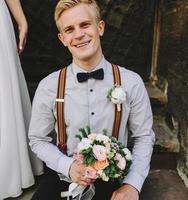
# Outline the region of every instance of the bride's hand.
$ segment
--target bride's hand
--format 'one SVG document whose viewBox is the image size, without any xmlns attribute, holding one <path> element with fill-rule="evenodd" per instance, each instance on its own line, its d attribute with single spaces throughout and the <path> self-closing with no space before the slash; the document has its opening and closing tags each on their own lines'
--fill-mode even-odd
<svg viewBox="0 0 188 200">
<path fill-rule="evenodd" d="M 19 24 L 18 23 L 19 36 L 18 51 L 18 52 L 20 55 L 23 51 L 25 47 L 27 38 L 28 27 L 27 22 L 28 21 L 24 20 Z"/>
<path fill-rule="evenodd" d="M 14 18 L 17 23 L 19 32 L 19 36 L 18 51 L 19 55 L 23 51 L 25 47 L 27 34 L 28 30 L 28 26 L 27 21 L 24 14 L 20 1 L 21 0 L 13 0 L 15 1 L 10 0 L 6 0 L 6 2 Z"/>
</svg>

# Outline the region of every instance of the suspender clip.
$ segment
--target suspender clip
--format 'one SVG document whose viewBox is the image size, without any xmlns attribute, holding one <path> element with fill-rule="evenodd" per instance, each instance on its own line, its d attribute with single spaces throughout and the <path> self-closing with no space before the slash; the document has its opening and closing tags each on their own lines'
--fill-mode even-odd
<svg viewBox="0 0 188 200">
<path fill-rule="evenodd" d="M 64 102 L 64 99 L 56 98 L 56 102 Z"/>
</svg>

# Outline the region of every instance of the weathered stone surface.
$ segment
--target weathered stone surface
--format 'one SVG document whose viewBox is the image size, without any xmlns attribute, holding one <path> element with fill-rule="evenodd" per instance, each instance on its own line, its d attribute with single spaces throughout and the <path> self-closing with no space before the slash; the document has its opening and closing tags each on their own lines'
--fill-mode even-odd
<svg viewBox="0 0 188 200">
<path fill-rule="evenodd" d="M 177 136 L 177 134 L 174 130 L 174 132 L 166 125 L 164 117 L 154 116 L 154 122 L 153 129 L 156 135 L 156 141 L 155 145 L 158 145 L 161 149 L 161 151 L 170 152 L 179 152 L 179 142 Z"/>
<path fill-rule="evenodd" d="M 178 133 L 177 135 L 178 128 L 174 126 L 172 128 L 171 124 L 166 123 L 167 107 L 168 99 L 166 94 L 158 88 L 150 85 L 149 83 L 146 83 L 146 88 L 149 95 L 152 106 L 152 110 L 154 115 L 154 118 L 153 129 L 156 135 L 156 140 L 155 144 L 157 147 L 157 151 L 165 152 L 179 152 L 179 142 L 177 137 Z M 153 151 L 156 152 L 156 150 Z"/>
<path fill-rule="evenodd" d="M 188 1 L 184 0 L 178 1 L 180 0 L 173 1 L 167 0 L 162 2 L 162 16 L 161 23 L 162 21 L 161 36 L 161 40 L 159 62 L 159 66 L 158 71 L 160 75 L 167 78 L 169 86 L 168 91 L 168 101 L 169 99 L 168 107 L 168 111 L 173 119 L 175 117 L 179 125 L 178 136 L 180 143 L 180 157 L 178 167 L 179 174 L 183 177 L 188 187 L 188 178 L 187 180 L 188 172 L 188 109 L 188 47 Z"/>
</svg>

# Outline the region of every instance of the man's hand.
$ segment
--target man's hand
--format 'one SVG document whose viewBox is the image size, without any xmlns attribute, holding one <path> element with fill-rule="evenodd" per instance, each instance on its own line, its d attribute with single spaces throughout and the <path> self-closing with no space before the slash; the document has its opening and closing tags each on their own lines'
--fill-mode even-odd
<svg viewBox="0 0 188 200">
<path fill-rule="evenodd" d="M 71 178 L 73 182 L 80 184 L 78 185 L 82 185 L 86 186 L 91 184 L 94 183 L 96 179 L 90 179 L 85 176 L 86 167 L 80 162 L 78 161 L 74 161 L 71 166 L 70 169 L 69 173 L 70 177 Z"/>
<path fill-rule="evenodd" d="M 139 199 L 139 195 L 137 190 L 132 186 L 127 184 L 126 184 L 122 186 L 115 191 L 114 192 L 111 198 L 111 200 L 137 200 Z"/>
</svg>

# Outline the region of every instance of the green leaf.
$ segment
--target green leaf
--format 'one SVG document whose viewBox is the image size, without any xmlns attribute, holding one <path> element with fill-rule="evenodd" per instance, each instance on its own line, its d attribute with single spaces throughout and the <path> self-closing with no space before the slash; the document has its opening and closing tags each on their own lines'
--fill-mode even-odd
<svg viewBox="0 0 188 200">
<path fill-rule="evenodd" d="M 85 128 L 79 128 L 79 132 L 81 133 L 82 137 L 87 137 L 87 134 Z"/>
<path fill-rule="evenodd" d="M 81 142 L 82 138 L 81 135 L 77 134 L 75 137 L 79 139 Z"/>
<path fill-rule="evenodd" d="M 88 126 L 86 126 L 87 134 L 88 136 L 91 132 L 90 127 Z"/>
<path fill-rule="evenodd" d="M 81 153 L 86 156 L 88 155 L 86 154 L 90 154 L 92 152 L 92 148 L 90 146 L 90 148 L 82 150 Z"/>
<path fill-rule="evenodd" d="M 103 129 L 102 131 L 104 135 L 107 135 L 107 129 Z"/>
<path fill-rule="evenodd" d="M 117 143 L 117 139 L 113 137 L 111 137 L 112 142 Z"/>
<path fill-rule="evenodd" d="M 93 164 L 96 160 L 93 156 L 89 157 L 87 160 L 89 165 Z"/>
</svg>

